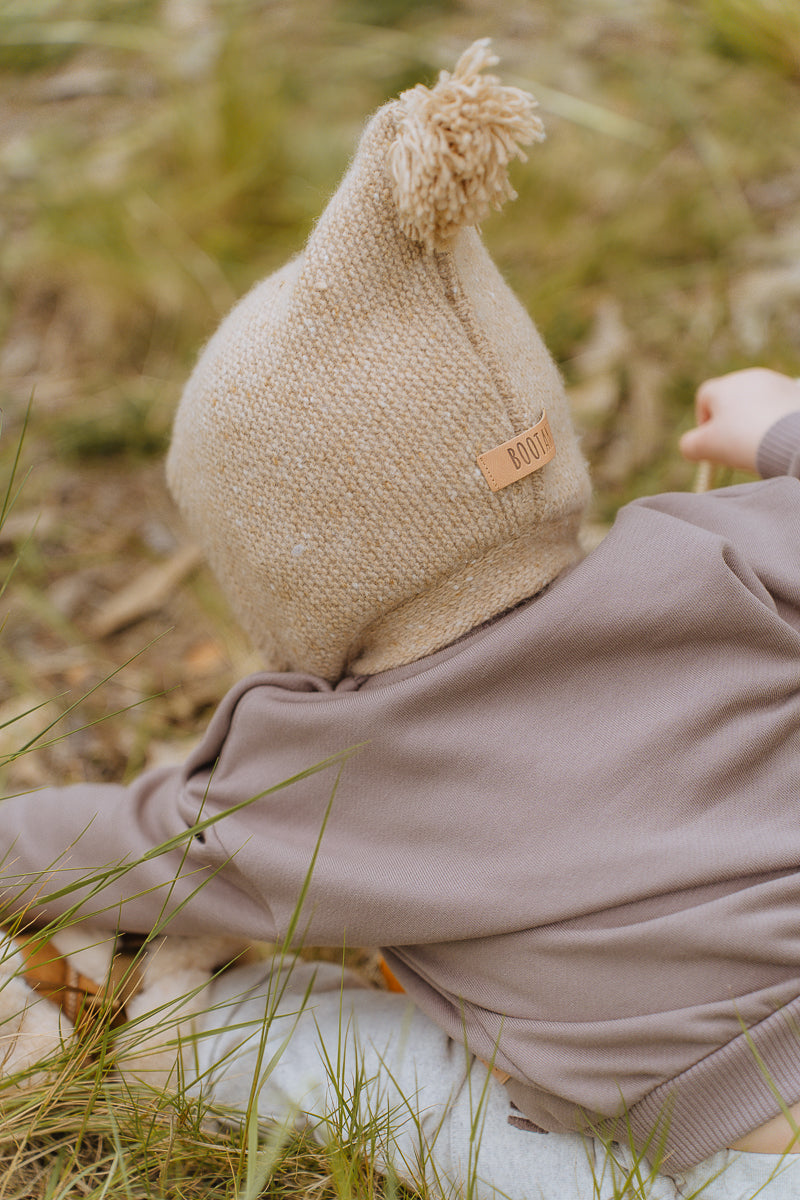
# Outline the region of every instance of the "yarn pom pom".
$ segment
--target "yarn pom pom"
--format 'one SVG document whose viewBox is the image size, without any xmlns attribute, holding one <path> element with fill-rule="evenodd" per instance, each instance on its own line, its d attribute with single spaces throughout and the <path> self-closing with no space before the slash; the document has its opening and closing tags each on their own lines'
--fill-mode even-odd
<svg viewBox="0 0 800 1200">
<path fill-rule="evenodd" d="M 401 228 L 408 237 L 422 243 L 429 252 L 451 240 L 461 226 L 480 223 L 492 208 L 499 209 L 506 200 L 516 198 L 508 178 L 508 163 L 515 157 L 526 160 L 521 146 L 544 139 L 543 125 L 533 112 L 536 101 L 519 88 L 503 86 L 495 76 L 480 73 L 500 61 L 489 51 L 489 38 L 476 41 L 460 58 L 452 75 L 443 71 L 432 90 L 420 84 L 400 96 L 401 113 L 397 134 L 389 154 L 389 166 Z"/>
</svg>

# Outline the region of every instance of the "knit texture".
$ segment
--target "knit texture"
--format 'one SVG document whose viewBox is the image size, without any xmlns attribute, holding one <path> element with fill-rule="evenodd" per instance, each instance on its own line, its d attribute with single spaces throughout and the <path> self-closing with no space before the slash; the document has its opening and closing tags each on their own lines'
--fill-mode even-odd
<svg viewBox="0 0 800 1200">
<path fill-rule="evenodd" d="M 589 493 L 586 469 L 575 440 L 560 378 L 536 330 L 492 263 L 474 227 L 453 227 L 457 205 L 449 205 L 444 237 L 439 203 L 443 190 L 432 184 L 426 217 L 426 188 L 406 189 L 406 226 L 413 208 L 416 234 L 403 232 L 398 212 L 396 162 L 417 181 L 431 174 L 429 139 L 420 135 L 419 88 L 382 108 L 367 126 L 350 169 L 313 232 L 304 253 L 251 291 L 230 314 L 205 349 L 188 384 L 177 414 L 168 462 L 168 481 L 191 530 L 204 549 L 239 619 L 273 669 L 306 669 L 332 681 L 348 671 L 370 674 L 423 657 L 543 587 L 578 555 L 577 527 Z M 523 137 L 537 133 L 519 92 L 486 80 L 474 83 L 477 67 L 493 61 L 484 42 L 467 52 L 466 85 L 458 90 L 446 76 L 427 96 L 441 95 L 452 128 L 459 102 L 477 127 L 483 111 L 494 133 L 475 141 L 490 155 L 493 186 L 484 193 L 497 199 L 516 128 Z M 536 423 L 547 409 L 557 455 L 545 468 L 493 495 L 476 464 L 476 457 Z M 470 199 L 460 207 L 461 220 L 472 221 L 479 208 Z M 428 118 L 440 124 L 442 108 L 428 100 Z M 499 119 L 508 92 L 509 119 Z M 483 157 L 468 168 L 475 179 Z"/>
</svg>

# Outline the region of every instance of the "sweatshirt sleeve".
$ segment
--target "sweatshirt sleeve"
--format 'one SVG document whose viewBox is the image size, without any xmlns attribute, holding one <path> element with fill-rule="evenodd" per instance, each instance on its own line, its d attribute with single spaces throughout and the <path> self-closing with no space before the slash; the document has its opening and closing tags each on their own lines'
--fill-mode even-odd
<svg viewBox="0 0 800 1200">
<path fill-rule="evenodd" d="M 297 698 L 297 676 L 254 676 L 241 682 L 224 698 L 198 748 L 183 767 L 148 771 L 129 786 L 85 783 L 8 797 L 0 801 L 0 828 L 4 842 L 0 871 L 0 904 L 7 914 L 25 909 L 40 921 L 66 914 L 102 927 L 143 933 L 162 928 L 171 932 L 233 935 L 271 941 L 285 933 L 274 921 L 266 887 L 255 886 L 259 871 L 253 871 L 253 838 L 266 871 L 271 854 L 285 861 L 285 870 L 271 872 L 283 911 L 290 914 L 300 895 L 325 819 L 324 795 L 329 795 L 343 756 L 333 751 L 329 764 L 313 745 L 313 713 L 290 703 Z M 305 728 L 306 750 L 298 752 L 297 735 L 287 741 L 280 714 L 295 718 L 287 724 Z M 296 784 L 305 794 L 273 805 L 269 801 Z M 314 780 L 321 759 L 325 780 Z M 248 864 L 241 870 L 237 855 L 241 851 Z M 270 812 L 276 813 L 270 838 Z M 270 713 L 278 715 L 271 729 Z"/>
<path fill-rule="evenodd" d="M 174 920 L 187 905 L 209 902 L 208 912 L 238 910 L 245 902 L 209 851 L 215 835 L 207 830 L 192 831 L 192 822 L 183 812 L 182 797 L 188 784 L 180 770 L 159 770 L 144 774 L 131 787 L 89 783 L 50 788 L 5 799 L 0 804 L 0 825 L 5 849 L 0 876 L 0 904 L 7 915 L 25 910 L 41 921 L 67 914 L 103 927 L 146 933 Z M 177 919 L 174 931 L 185 922 Z"/>
<path fill-rule="evenodd" d="M 38 920 L 65 914 L 100 927 L 134 932 L 165 931 L 183 935 L 215 934 L 312 946 L 381 945 L 449 939 L 504 922 L 507 881 L 502 876 L 494 905 L 483 896 L 477 909 L 465 905 L 463 841 L 471 847 L 478 833 L 463 816 L 463 801 L 477 768 L 471 758 L 495 755 L 491 745 L 471 739 L 466 753 L 458 734 L 465 721 L 460 704 L 481 705 L 480 694 L 443 672 L 428 671 L 400 686 L 332 689 L 318 679 L 296 689 L 285 676 L 265 674 L 244 679 L 223 699 L 200 745 L 183 768 L 150 771 L 128 786 L 85 784 L 46 789 L 0 802 L 0 825 L 6 845 L 0 879 L 0 902 L 8 913 L 26 907 Z"/>
<path fill-rule="evenodd" d="M 783 475 L 800 478 L 800 411 L 788 414 L 778 421 L 767 431 L 758 448 L 756 459 L 757 470 L 763 479 Z"/>
</svg>

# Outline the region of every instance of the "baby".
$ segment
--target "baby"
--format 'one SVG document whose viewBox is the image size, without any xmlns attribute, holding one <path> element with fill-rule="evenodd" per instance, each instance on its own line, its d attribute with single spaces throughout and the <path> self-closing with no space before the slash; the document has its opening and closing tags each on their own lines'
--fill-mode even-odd
<svg viewBox="0 0 800 1200">
<path fill-rule="evenodd" d="M 507 163 L 542 132 L 529 96 L 483 72 L 495 61 L 480 41 L 430 90 L 419 85 L 380 110 L 366 128 L 351 167 L 299 256 L 240 301 L 204 350 L 178 410 L 167 470 L 173 494 L 266 664 L 224 698 L 201 744 L 182 768 L 154 769 L 127 787 L 100 784 L 48 789 L 4 802 L 3 903 L 52 919 L 68 909 L 111 930 L 260 939 L 293 946 L 379 945 L 405 996 L 365 989 L 333 967 L 277 961 L 233 969 L 211 984 L 194 1085 L 229 1112 L 327 1127 L 342 1093 L 391 1119 L 380 1161 L 440 1189 L 475 1178 L 480 1195 L 587 1197 L 609 1158 L 623 1165 L 644 1152 L 662 1163 L 652 1196 L 673 1196 L 716 1175 L 707 1197 L 738 1196 L 765 1183 L 777 1161 L 725 1148 L 785 1150 L 794 1138 L 790 1107 L 800 1100 L 800 822 L 800 388 L 774 372 L 741 372 L 700 388 L 697 426 L 681 443 L 685 455 L 757 470 L 768 479 L 702 495 L 667 494 L 627 505 L 604 542 L 582 562 L 577 535 L 590 487 L 559 375 L 529 319 L 492 264 L 474 225 L 509 195 Z"/>
</svg>

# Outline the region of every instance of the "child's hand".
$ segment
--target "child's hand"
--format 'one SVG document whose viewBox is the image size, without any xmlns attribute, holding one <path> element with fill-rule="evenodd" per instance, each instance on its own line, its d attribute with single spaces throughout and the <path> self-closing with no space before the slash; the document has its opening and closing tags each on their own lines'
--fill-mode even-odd
<svg viewBox="0 0 800 1200">
<path fill-rule="evenodd" d="M 756 472 L 756 453 L 763 436 L 776 421 L 790 412 L 800 410 L 800 386 L 791 378 L 766 368 L 752 368 L 738 371 L 704 382 L 697 391 L 696 402 L 697 427 L 686 433 L 680 440 L 680 452 L 691 461 L 708 460 L 729 467 Z"/>
</svg>

